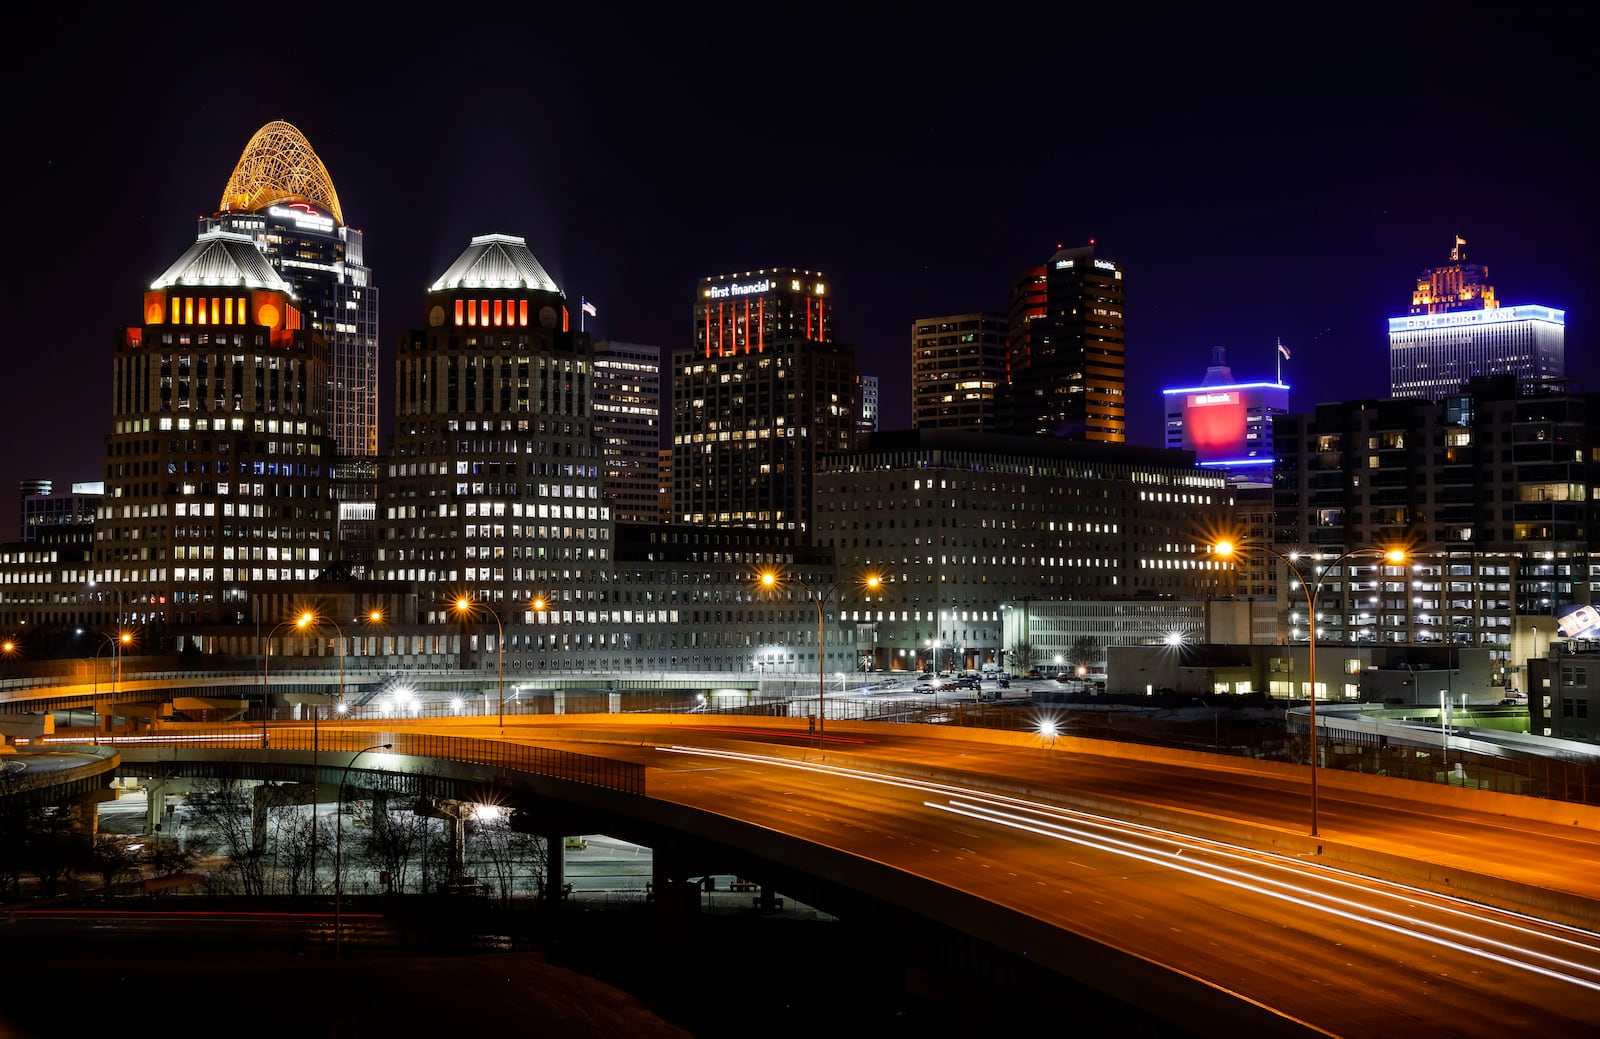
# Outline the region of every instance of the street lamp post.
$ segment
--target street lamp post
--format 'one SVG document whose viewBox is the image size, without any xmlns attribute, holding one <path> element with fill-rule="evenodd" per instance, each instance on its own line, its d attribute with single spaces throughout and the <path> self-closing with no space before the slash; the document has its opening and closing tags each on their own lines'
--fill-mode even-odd
<svg viewBox="0 0 1600 1039">
<path fill-rule="evenodd" d="M 503 733 L 504 725 L 504 625 L 499 614 L 488 604 L 464 595 L 456 599 L 452 607 L 455 611 L 465 617 L 474 616 L 480 609 L 489 614 L 496 622 L 498 635 L 497 644 L 497 678 L 499 725 Z M 532 609 L 543 610 L 548 608 L 544 599 L 540 598 L 533 601 L 530 605 Z"/>
<path fill-rule="evenodd" d="M 1316 712 L 1317 690 L 1316 667 L 1316 604 L 1326 574 L 1345 561 L 1360 556 L 1376 555 L 1393 564 L 1404 563 L 1408 554 L 1402 549 L 1357 548 L 1346 551 L 1321 568 L 1314 582 L 1308 582 L 1291 557 L 1265 545 L 1246 545 L 1224 540 L 1216 542 L 1211 546 L 1215 554 L 1227 558 L 1244 551 L 1260 551 L 1274 556 L 1284 564 L 1299 582 L 1308 606 L 1308 667 L 1310 686 L 1308 715 L 1310 730 L 1310 836 L 1319 836 L 1318 816 L 1317 757 L 1319 734 Z"/>
<path fill-rule="evenodd" d="M 262 748 L 269 746 L 268 727 L 268 700 L 269 696 L 268 677 L 270 658 L 271 641 L 279 629 L 292 625 L 304 628 L 303 618 L 308 614 L 301 617 L 280 622 L 270 630 L 262 646 L 263 656 L 263 666 L 261 692 L 262 714 Z"/>
<path fill-rule="evenodd" d="M 772 570 L 764 570 L 757 575 L 758 584 L 765 590 L 775 590 L 784 580 L 792 580 L 806 590 L 815 605 L 817 618 L 818 683 L 818 707 L 816 731 L 817 744 L 820 749 L 824 729 L 825 707 L 825 653 L 824 604 L 846 581 L 837 581 L 819 594 L 818 590 L 802 578 L 783 576 Z M 860 583 L 869 590 L 876 590 L 884 583 L 878 575 L 872 574 L 861 579 Z"/>
<path fill-rule="evenodd" d="M 100 728 L 100 716 L 98 710 L 98 659 L 100 654 L 108 644 L 113 649 L 111 670 L 113 715 L 117 697 L 117 686 L 120 676 L 120 659 L 122 648 L 133 641 L 133 634 L 125 630 L 114 633 L 103 633 L 93 661 L 94 701 L 96 706 L 95 715 L 95 734 L 93 742 L 97 745 Z M 7 650 L 8 654 L 14 650 Z"/>
<path fill-rule="evenodd" d="M 393 745 L 389 743 L 382 743 L 362 748 L 354 753 L 342 772 L 336 811 L 336 850 L 334 883 L 335 889 L 335 959 L 340 959 L 342 948 L 342 808 L 344 800 L 345 783 L 350 769 L 361 754 L 376 750 L 389 750 Z"/>
<path fill-rule="evenodd" d="M 311 703 L 313 727 L 313 778 L 312 823 L 310 838 L 310 874 L 312 890 L 316 890 L 317 854 L 316 799 L 317 778 L 319 774 L 320 732 L 320 711 L 318 703 Z M 339 681 L 337 702 L 339 710 L 343 711 L 345 687 L 345 640 L 340 626 L 333 619 L 321 617 L 307 610 L 294 620 L 295 626 L 302 630 L 312 629 L 321 624 L 325 623 L 333 627 L 339 642 Z M 375 622 L 379 617 L 375 610 L 371 616 Z"/>
</svg>

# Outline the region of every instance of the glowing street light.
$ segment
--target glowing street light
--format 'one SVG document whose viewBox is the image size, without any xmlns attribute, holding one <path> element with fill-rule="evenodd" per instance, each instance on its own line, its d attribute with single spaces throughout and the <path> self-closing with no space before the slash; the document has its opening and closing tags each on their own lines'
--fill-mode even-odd
<svg viewBox="0 0 1600 1039">
<path fill-rule="evenodd" d="M 96 706 L 94 742 L 97 746 L 100 727 L 100 720 L 98 694 L 98 659 L 101 652 L 109 645 L 112 649 L 112 665 L 111 669 L 112 685 L 111 701 L 113 706 L 112 715 L 115 716 L 115 706 L 117 699 L 117 687 L 121 671 L 121 655 L 125 647 L 133 644 L 134 638 L 133 632 L 122 630 L 118 632 L 102 634 L 100 643 L 96 651 L 93 664 L 94 680 L 94 698 Z M 6 652 L 9 656 L 15 652 L 14 648 L 7 648 Z M 13 647 L 13 643 L 7 642 L 7 647 Z"/>
<path fill-rule="evenodd" d="M 817 742 L 820 749 L 824 728 L 825 678 L 824 604 L 838 589 L 848 582 L 844 580 L 837 581 L 825 590 L 820 592 L 802 578 L 780 574 L 774 570 L 768 569 L 757 574 L 757 582 L 762 589 L 774 592 L 784 581 L 792 581 L 804 588 L 815 605 L 817 618 L 818 687 Z M 855 581 L 867 590 L 876 591 L 882 586 L 883 580 L 878 574 L 869 574 Z"/>
<path fill-rule="evenodd" d="M 497 642 L 498 708 L 500 729 L 504 729 L 504 626 L 499 614 L 486 603 L 480 602 L 467 595 L 461 595 L 452 603 L 452 608 L 463 617 L 474 617 L 480 609 L 496 621 L 498 636 Z"/>
<path fill-rule="evenodd" d="M 1220 539 L 1210 546 L 1213 553 L 1225 559 L 1247 551 L 1258 551 L 1277 557 L 1293 574 L 1305 594 L 1308 611 L 1308 668 L 1310 680 L 1309 719 L 1311 738 L 1310 752 L 1311 836 L 1318 836 L 1317 754 L 1319 733 L 1316 711 L 1317 691 L 1315 650 L 1316 646 L 1316 604 L 1325 576 L 1342 562 L 1358 556 L 1377 556 L 1394 565 L 1404 564 L 1408 553 L 1402 548 L 1360 548 L 1349 550 L 1336 557 L 1316 574 L 1314 582 L 1307 582 L 1293 558 L 1265 545 L 1248 545 Z"/>
<path fill-rule="evenodd" d="M 493 618 L 497 626 L 497 695 L 500 728 L 504 729 L 504 624 L 500 615 L 488 604 L 474 599 L 469 595 L 459 595 L 450 607 L 464 617 L 471 617 L 481 610 Z M 548 598 L 544 596 L 536 596 L 529 602 L 529 609 L 544 612 L 550 608 Z"/>
<path fill-rule="evenodd" d="M 268 681 L 272 639 L 280 629 L 290 626 L 305 627 L 301 622 L 302 618 L 297 617 L 280 622 L 271 629 L 265 639 L 262 646 L 263 664 L 261 690 L 262 716 L 262 748 L 269 746 L 268 723 L 268 708 L 269 690 Z"/>
</svg>

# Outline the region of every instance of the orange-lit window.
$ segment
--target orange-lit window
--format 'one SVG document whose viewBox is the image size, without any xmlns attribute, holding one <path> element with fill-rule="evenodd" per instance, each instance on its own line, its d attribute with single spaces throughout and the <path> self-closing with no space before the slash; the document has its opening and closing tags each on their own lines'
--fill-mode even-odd
<svg viewBox="0 0 1600 1039">
<path fill-rule="evenodd" d="M 194 299 L 191 297 L 185 297 L 184 324 L 192 324 L 194 320 Z"/>
<path fill-rule="evenodd" d="M 518 324 L 523 327 L 526 327 L 528 323 L 528 303 L 525 299 L 519 302 L 519 313 Z"/>
<path fill-rule="evenodd" d="M 455 302 L 455 323 L 458 327 L 463 324 L 464 301 L 458 298 Z"/>
<path fill-rule="evenodd" d="M 467 321 L 468 325 L 477 325 L 478 300 L 468 300 L 468 317 Z"/>
<path fill-rule="evenodd" d="M 171 314 L 170 323 L 175 324 L 180 323 L 181 319 L 180 302 L 177 297 L 170 297 L 170 306 Z"/>
<path fill-rule="evenodd" d="M 219 297 L 213 297 L 211 301 L 211 319 L 212 323 L 220 323 L 222 310 Z"/>
</svg>

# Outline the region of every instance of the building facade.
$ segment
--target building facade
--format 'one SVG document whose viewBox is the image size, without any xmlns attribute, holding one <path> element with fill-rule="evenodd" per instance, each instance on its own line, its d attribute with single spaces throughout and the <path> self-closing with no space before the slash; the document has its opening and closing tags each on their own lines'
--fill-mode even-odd
<svg viewBox="0 0 1600 1039">
<path fill-rule="evenodd" d="M 918 429 L 942 428 L 996 431 L 999 424 L 998 411 L 1006 384 L 1008 322 L 1005 314 L 981 312 L 919 319 L 912 326 L 912 427 Z"/>
<path fill-rule="evenodd" d="M 606 493 L 615 522 L 656 523 L 660 508 L 661 352 L 657 346 L 598 340 L 594 345 L 593 426 L 601 441 Z"/>
<path fill-rule="evenodd" d="M 1383 565 L 1369 555 L 1327 571 L 1321 583 L 1317 624 L 1318 642 L 1478 646 L 1490 648 L 1507 685 L 1528 657 L 1541 656 L 1555 634 L 1555 619 L 1564 607 L 1590 601 L 1600 565 L 1593 549 L 1594 507 L 1586 488 L 1595 486 L 1600 429 L 1600 398 L 1569 392 L 1520 393 L 1513 376 L 1479 380 L 1437 402 L 1404 398 L 1323 404 L 1311 415 L 1279 416 L 1275 421 L 1274 509 L 1271 542 L 1280 552 L 1309 551 L 1330 560 L 1343 552 L 1399 545 L 1411 548 L 1414 558 L 1401 568 Z M 1309 628 L 1304 589 L 1285 574 L 1281 589 L 1291 637 L 1305 639 Z"/>
<path fill-rule="evenodd" d="M 1432 401 L 1458 392 L 1474 378 L 1509 374 L 1526 390 L 1564 377 L 1564 312 L 1541 305 L 1501 306 L 1484 266 L 1466 262 L 1463 238 L 1457 237 L 1448 264 L 1422 271 L 1406 316 L 1389 318 L 1390 394 L 1394 397 L 1421 397 Z"/>
<path fill-rule="evenodd" d="M 1101 599 L 1136 595 L 1193 597 L 1233 593 L 1232 576 L 1206 569 L 1202 552 L 1206 531 L 1222 529 L 1230 518 L 1230 493 L 1222 476 L 1198 468 L 1190 452 L 942 430 L 880 432 L 859 449 L 827 457 L 818 479 L 817 546 L 833 550 L 841 583 L 841 616 L 862 628 L 868 668 L 916 671 L 939 654 L 941 665 L 971 668 L 1000 659 L 1003 604 L 1033 599 Z M 886 582 L 871 599 L 853 582 L 873 573 Z"/>
<path fill-rule="evenodd" d="M 331 496 L 332 441 L 327 432 L 327 351 L 321 336 L 303 326 L 292 287 L 272 268 L 252 238 L 226 231 L 208 231 L 144 293 L 144 325 L 127 328 L 118 338 L 113 361 L 113 410 L 106 448 L 104 495 L 95 520 L 95 576 L 102 589 L 117 589 L 126 602 L 138 602 L 137 622 L 162 630 L 240 620 L 250 611 L 251 594 L 263 587 L 312 580 L 336 558 L 336 506 Z"/>
<path fill-rule="evenodd" d="M 381 535 L 375 574 L 385 581 L 415 583 L 422 601 L 418 618 L 425 623 L 470 622 L 469 660 L 498 659 L 502 637 L 506 656 L 561 644 L 561 634 L 582 621 L 583 603 L 610 573 L 612 511 L 603 496 L 602 453 L 592 422 L 593 352 L 589 336 L 572 328 L 565 296 L 519 236 L 479 235 L 431 286 L 423 303 L 424 326 L 401 337 L 396 368 L 396 429 L 386 467 L 378 521 Z M 474 605 L 464 616 L 451 611 L 463 598 Z M 533 631 L 536 598 L 548 604 Z"/>
<path fill-rule="evenodd" d="M 1025 271 L 1013 285 L 1008 320 L 1008 378 L 1004 422 L 1005 430 L 1016 434 L 1053 436 L 1086 441 L 1121 443 L 1126 440 L 1125 361 L 1123 271 L 1119 263 L 1099 255 L 1094 244 L 1057 251 L 1045 265 Z"/>
<path fill-rule="evenodd" d="M 693 312 L 695 346 L 673 353 L 673 517 L 676 524 L 742 526 L 795 532 L 804 540 L 810 533 L 812 480 L 820 454 L 848 449 L 855 440 L 858 411 L 855 351 L 833 341 L 832 287 L 820 273 L 788 267 L 701 279 Z"/>
<path fill-rule="evenodd" d="M 1234 484 L 1270 485 L 1273 457 L 1271 416 L 1288 412 L 1290 387 L 1280 382 L 1240 382 L 1234 379 L 1222 347 L 1213 348 L 1212 362 L 1199 385 L 1163 390 L 1167 447 L 1194 451 L 1200 466 L 1220 471 Z"/>
</svg>

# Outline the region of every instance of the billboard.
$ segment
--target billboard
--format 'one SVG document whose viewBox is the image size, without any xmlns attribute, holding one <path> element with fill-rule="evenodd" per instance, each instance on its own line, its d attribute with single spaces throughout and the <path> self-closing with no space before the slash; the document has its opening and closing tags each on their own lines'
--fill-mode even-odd
<svg viewBox="0 0 1600 1039">
<path fill-rule="evenodd" d="M 1198 463 L 1238 460 L 1248 456 L 1248 410 L 1242 391 L 1235 388 L 1221 388 L 1214 390 L 1197 390 L 1186 393 L 1183 405 L 1183 448 L 1195 451 Z"/>
</svg>

